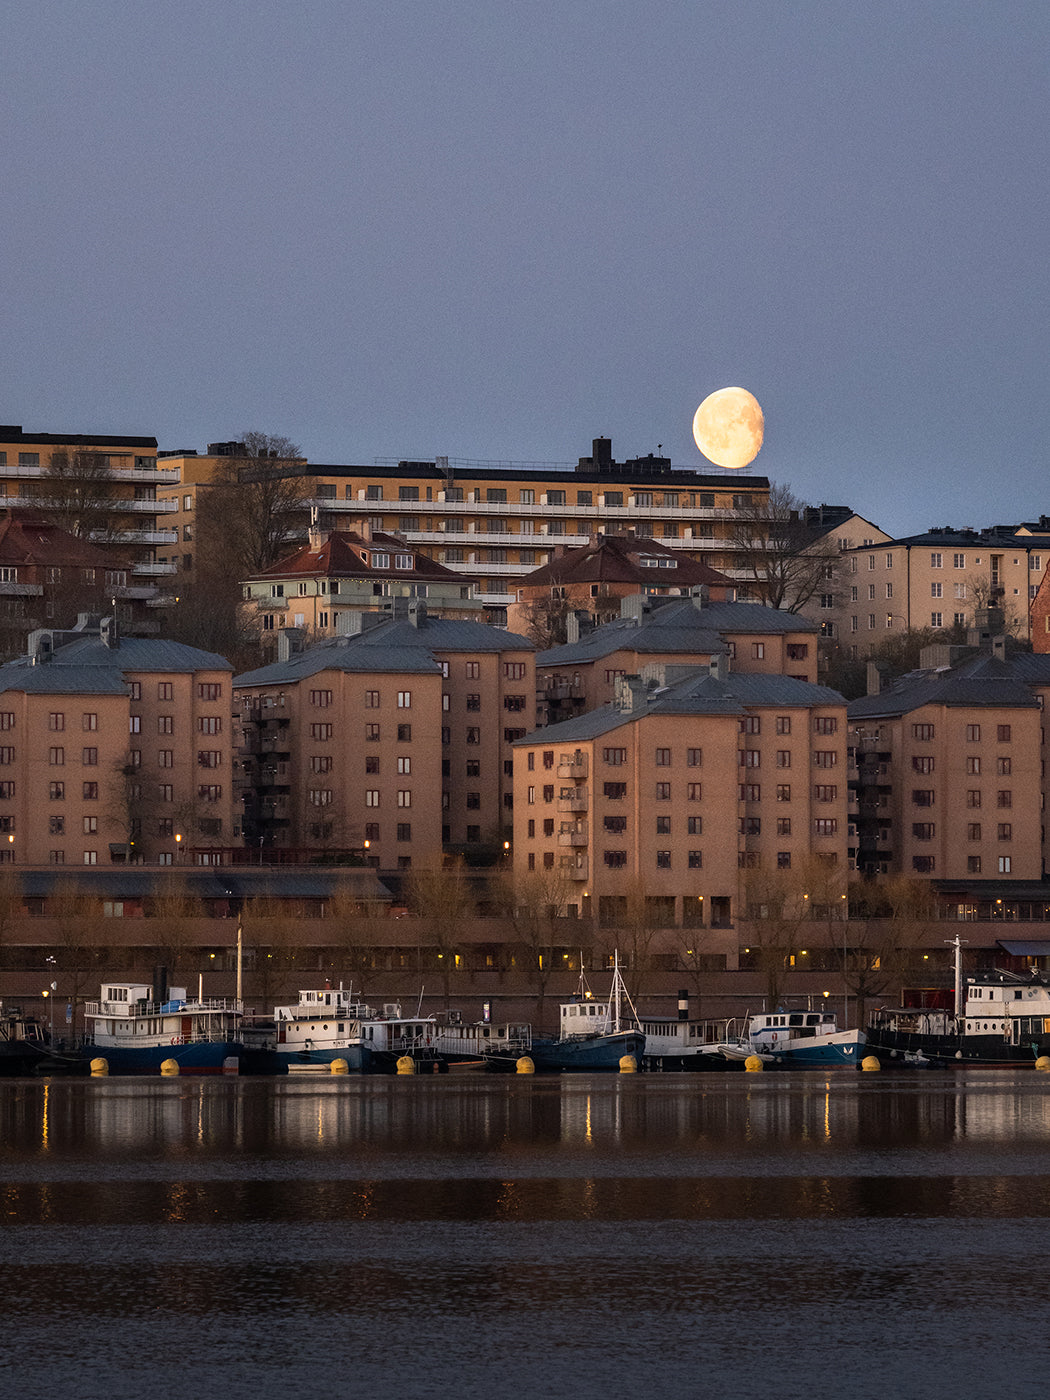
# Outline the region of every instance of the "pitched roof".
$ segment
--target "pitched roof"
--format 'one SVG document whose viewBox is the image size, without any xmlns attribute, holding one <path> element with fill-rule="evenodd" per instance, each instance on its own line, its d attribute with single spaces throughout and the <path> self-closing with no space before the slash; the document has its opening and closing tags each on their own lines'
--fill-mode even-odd
<svg viewBox="0 0 1050 1400">
<path fill-rule="evenodd" d="M 1024 668 L 1016 665 L 1018 658 L 1005 661 L 983 652 L 953 668 L 908 673 L 879 695 L 862 697 L 850 703 L 848 712 L 850 720 L 901 716 L 929 705 L 956 708 L 1006 707 L 1011 708 L 1038 708 L 1038 701 L 1029 687 Z M 1050 666 L 1046 666 L 1043 683 L 1050 684 Z M 1028 667 L 1029 675 L 1036 669 Z"/>
<path fill-rule="evenodd" d="M 263 579 L 295 577 L 354 577 L 361 578 L 397 576 L 404 577 L 408 571 L 393 569 L 389 565 L 377 567 L 371 562 L 373 550 L 392 557 L 395 553 L 411 555 L 413 560 L 411 572 L 413 578 L 432 581 L 465 582 L 460 574 L 443 566 L 397 536 L 378 532 L 368 537 L 353 531 L 332 531 L 320 545 L 310 544 L 284 557 L 252 577 Z M 365 562 L 364 555 L 368 555 L 369 563 Z"/>
<path fill-rule="evenodd" d="M 645 653 L 712 653 L 726 650 L 721 637 L 726 633 L 764 635 L 781 635 L 791 633 L 817 633 L 820 625 L 803 617 L 749 602 L 701 602 L 697 599 L 674 599 L 667 601 L 653 598 L 652 607 L 640 620 L 621 617 L 596 628 L 576 641 L 537 654 L 537 666 L 555 666 L 587 663 L 621 650 Z"/>
<path fill-rule="evenodd" d="M 160 673 L 193 673 L 199 671 L 232 671 L 231 663 L 219 655 L 169 640 L 123 636 L 115 647 L 106 646 L 97 632 L 81 634 L 67 631 L 54 633 L 54 649 L 46 660 L 36 661 L 30 656 L 19 657 L 0 666 L 0 692 L 51 693 L 122 693 L 126 691 L 127 674 Z"/>
<path fill-rule="evenodd" d="M 715 715 L 742 715 L 748 708 L 765 707 L 792 708 L 820 706 L 846 706 L 846 701 L 841 694 L 825 686 L 815 685 L 786 676 L 733 673 L 722 679 L 712 676 L 706 668 L 698 668 L 696 672 L 662 688 L 650 688 L 637 708 L 625 711 L 613 703 L 535 732 L 516 742 L 523 744 L 542 742 L 561 743 L 592 739 L 652 714 Z"/>
<path fill-rule="evenodd" d="M 0 561 L 7 565 L 38 566 L 59 565 L 88 568 L 113 568 L 115 560 L 112 554 L 27 510 L 8 509 L 0 519 Z"/>
<path fill-rule="evenodd" d="M 689 587 L 706 584 L 730 588 L 734 582 L 725 575 L 653 539 L 627 532 L 609 535 L 597 534 L 587 545 L 566 550 L 523 578 L 521 586 L 527 588 L 555 583 L 562 585 L 600 583 L 627 583 L 641 587 L 659 585 Z"/>
<path fill-rule="evenodd" d="M 457 652 L 533 652 L 533 644 L 525 637 L 470 620 L 454 620 L 426 615 L 414 622 L 398 618 L 386 619 L 358 634 L 325 639 L 303 651 L 236 677 L 233 684 L 237 687 L 274 684 L 291 684 L 328 670 L 357 673 L 378 672 L 410 672 L 426 674 L 441 671 L 434 653 Z"/>
</svg>

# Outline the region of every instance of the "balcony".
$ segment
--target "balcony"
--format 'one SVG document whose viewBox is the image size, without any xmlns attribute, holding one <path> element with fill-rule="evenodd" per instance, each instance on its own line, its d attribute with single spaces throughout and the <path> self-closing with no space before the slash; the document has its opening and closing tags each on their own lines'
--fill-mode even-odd
<svg viewBox="0 0 1050 1400">
<path fill-rule="evenodd" d="M 139 563 L 132 566 L 131 572 L 135 575 L 154 577 L 173 575 L 179 570 L 176 564 L 164 562 L 152 561 Z"/>
<path fill-rule="evenodd" d="M 560 831 L 558 837 L 558 846 L 578 849 L 586 847 L 589 843 L 589 838 L 586 824 L 580 823 Z"/>
<path fill-rule="evenodd" d="M 121 531 L 110 534 L 95 532 L 91 537 L 103 543 L 142 545 L 174 545 L 179 543 L 178 531 L 174 529 L 152 530 L 144 529 Z"/>
<path fill-rule="evenodd" d="M 570 758 L 566 757 L 559 757 L 557 769 L 557 778 L 562 779 L 580 781 L 586 780 L 588 775 L 588 755 L 578 752 Z"/>
<path fill-rule="evenodd" d="M 588 792 L 586 788 L 579 788 L 571 796 L 567 795 L 558 797 L 556 806 L 559 813 L 570 813 L 587 812 L 589 803 Z"/>
<path fill-rule="evenodd" d="M 578 854 L 572 863 L 564 866 L 564 873 L 568 879 L 575 881 L 586 881 L 589 877 L 589 859 L 584 855 Z"/>
</svg>

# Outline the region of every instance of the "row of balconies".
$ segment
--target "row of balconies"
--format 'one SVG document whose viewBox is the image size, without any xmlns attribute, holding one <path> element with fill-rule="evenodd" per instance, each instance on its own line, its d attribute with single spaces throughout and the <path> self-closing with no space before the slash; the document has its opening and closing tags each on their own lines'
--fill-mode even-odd
<svg viewBox="0 0 1050 1400">
<path fill-rule="evenodd" d="M 318 498 L 310 500 L 305 504 L 324 510 L 361 514 L 361 505 L 387 513 L 409 513 L 429 508 L 431 512 L 438 507 L 450 514 L 529 516 L 541 513 L 565 518 L 626 519 L 640 511 L 657 513 L 661 517 L 680 521 L 695 520 L 711 521 L 736 519 L 737 511 L 725 508 L 678 506 L 664 506 L 653 503 L 639 504 L 636 497 L 629 496 L 626 505 L 605 505 L 603 496 L 599 496 L 597 505 L 548 504 L 544 492 L 537 503 L 499 502 L 471 499 L 471 492 L 465 500 L 447 501 L 444 492 L 438 492 L 435 499 L 404 500 L 386 497 L 378 499 L 366 496 L 366 488 L 360 488 L 356 499 Z"/>
</svg>

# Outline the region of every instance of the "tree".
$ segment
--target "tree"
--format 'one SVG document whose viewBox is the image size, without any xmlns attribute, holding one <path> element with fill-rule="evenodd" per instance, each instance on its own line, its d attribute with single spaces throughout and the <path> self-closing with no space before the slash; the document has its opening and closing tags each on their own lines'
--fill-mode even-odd
<svg viewBox="0 0 1050 1400">
<path fill-rule="evenodd" d="M 290 532 L 305 527 L 305 514 L 316 487 L 312 478 L 304 472 L 301 449 L 286 438 L 249 430 L 241 435 L 245 455 L 226 459 L 212 486 L 202 493 L 203 510 L 199 512 L 197 550 L 225 551 L 235 563 L 240 581 L 267 568 L 288 551 Z"/>
<path fill-rule="evenodd" d="M 451 865 L 433 865 L 412 870 L 405 883 L 404 890 L 411 912 L 417 920 L 422 942 L 425 934 L 427 947 L 435 951 L 442 980 L 442 992 L 447 1010 L 451 997 L 451 980 L 463 925 L 476 916 L 477 908 L 473 889 L 465 873 L 465 863 L 459 861 Z"/>
<path fill-rule="evenodd" d="M 805 505 L 786 485 L 772 483 L 767 497 L 752 498 L 752 504 L 735 509 L 729 533 L 729 543 L 734 553 L 734 564 L 747 582 L 747 590 L 768 606 L 794 613 L 799 613 L 816 594 L 834 591 L 834 585 L 841 562 L 839 549 L 832 538 L 818 534 L 806 522 Z"/>
<path fill-rule="evenodd" d="M 808 889 L 807 870 L 787 868 L 765 869 L 757 867 L 747 871 L 745 889 L 747 918 L 751 930 L 749 952 L 752 962 L 763 975 L 765 983 L 765 1010 L 776 1011 L 791 964 L 791 958 L 802 942 L 804 928 L 811 919 L 811 902 Z"/>
<path fill-rule="evenodd" d="M 930 922 L 936 919 L 936 899 L 928 882 L 896 874 L 874 887 L 865 886 L 851 892 L 852 916 L 849 931 L 849 948 L 844 950 L 844 976 L 847 989 L 857 999 L 857 1025 L 863 1028 L 867 1021 L 867 1002 L 897 987 L 916 957 Z"/>
<path fill-rule="evenodd" d="M 567 620 L 570 613 L 575 610 L 576 604 L 564 597 L 542 596 L 522 606 L 522 615 L 526 625 L 526 635 L 539 649 L 544 650 L 565 644 L 567 640 Z"/>
<path fill-rule="evenodd" d="M 536 992 L 536 1023 L 543 1025 L 547 988 L 553 968 L 553 948 L 558 941 L 557 934 L 572 888 L 565 871 L 555 866 L 528 871 L 507 872 L 494 883 L 497 903 L 504 917 L 510 921 L 523 952 L 528 977 Z"/>
<path fill-rule="evenodd" d="M 81 538 L 104 538 L 111 533 L 112 481 L 108 457 L 96 451 L 78 448 L 60 448 L 52 451 L 43 474 L 33 484 L 31 495 L 37 498 L 64 529 Z"/>
</svg>

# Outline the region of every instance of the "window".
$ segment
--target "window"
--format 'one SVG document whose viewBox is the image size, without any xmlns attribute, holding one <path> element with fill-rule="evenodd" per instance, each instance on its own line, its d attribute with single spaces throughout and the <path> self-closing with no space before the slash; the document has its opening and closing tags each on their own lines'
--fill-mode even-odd
<svg viewBox="0 0 1050 1400">
<path fill-rule="evenodd" d="M 198 786 L 197 792 L 199 800 L 207 802 L 216 802 L 220 800 L 222 795 L 222 789 L 221 785 L 215 784 L 203 784 Z"/>
<path fill-rule="evenodd" d="M 981 874 L 981 855 L 971 855 L 967 857 L 967 873 L 972 874 Z"/>
<path fill-rule="evenodd" d="M 602 752 L 603 761 L 610 766 L 623 766 L 626 762 L 627 756 L 627 752 L 626 748 L 604 748 Z"/>
<path fill-rule="evenodd" d="M 157 730 L 158 734 L 167 735 L 172 735 L 174 731 L 174 717 L 171 715 L 160 715 L 157 719 Z M 132 717 L 133 726 L 137 726 L 138 722 L 138 717 Z M 133 727 L 131 732 L 139 732 L 138 727 Z"/>
<path fill-rule="evenodd" d="M 740 751 L 738 756 L 739 766 L 747 768 L 757 768 L 761 766 L 761 750 L 745 749 Z"/>
<path fill-rule="evenodd" d="M 837 717 L 827 716 L 816 716 L 814 722 L 814 732 L 819 735 L 833 735 L 837 733 L 838 727 L 838 721 Z"/>
<path fill-rule="evenodd" d="M 64 748 L 60 747 L 49 747 L 48 760 L 50 766 L 64 766 Z M 14 749 L 0 749 L 0 763 L 5 762 L 13 762 Z M 11 759 L 6 759 L 2 756 L 9 753 L 11 755 Z"/>
<path fill-rule="evenodd" d="M 49 714 L 48 729 L 53 732 L 59 732 L 64 731 L 65 725 L 65 717 L 64 712 L 52 712 Z"/>
<path fill-rule="evenodd" d="M 467 745 L 480 745 L 481 741 L 481 730 L 477 727 L 467 727 L 465 736 Z"/>
<path fill-rule="evenodd" d="M 935 735 L 935 728 L 933 724 L 925 723 L 912 725 L 912 732 L 913 738 L 922 741 L 929 741 L 934 739 Z"/>
<path fill-rule="evenodd" d="M 83 864 L 92 866 L 97 865 L 97 851 L 93 850 L 85 850 L 83 854 Z"/>
<path fill-rule="evenodd" d="M 135 681 L 129 682 L 129 697 L 131 701 L 141 701 L 142 696 L 141 687 L 141 682 Z"/>
<path fill-rule="evenodd" d="M 927 841 L 932 840 L 935 834 L 935 823 L 912 823 L 912 837 L 917 840 Z"/>
<path fill-rule="evenodd" d="M 82 800 L 98 800 L 99 792 L 99 785 L 97 781 L 87 781 L 82 783 Z"/>
<path fill-rule="evenodd" d="M 332 771 L 333 767 L 333 758 L 329 755 L 313 755 L 310 760 L 310 771 L 314 773 L 326 773 Z"/>
<path fill-rule="evenodd" d="M 943 563 L 942 554 L 939 552 L 933 552 L 930 557 L 930 567 L 932 568 L 939 569 L 943 567 Z"/>
<path fill-rule="evenodd" d="M 1012 863 L 1010 856 L 1000 856 L 998 859 L 998 870 L 1000 874 L 1007 874 L 1011 873 Z"/>
<path fill-rule="evenodd" d="M 980 742 L 981 736 L 981 726 L 978 724 L 970 724 L 966 726 L 966 740 L 973 743 Z"/>
<path fill-rule="evenodd" d="M 828 769 L 836 767 L 838 755 L 836 751 L 826 751 L 816 750 L 813 755 L 814 761 L 814 766 L 821 768 Z"/>
<path fill-rule="evenodd" d="M 788 643 L 786 646 L 786 655 L 788 660 L 805 660 L 808 656 L 808 644 L 794 643 Z"/>
<path fill-rule="evenodd" d="M 760 642 L 753 642 L 751 653 L 753 659 L 764 659 L 765 652 L 764 647 L 764 643 Z"/>
<path fill-rule="evenodd" d="M 174 767 L 174 750 L 163 749 L 158 751 L 158 767 L 170 769 Z"/>
<path fill-rule="evenodd" d="M 943 624 L 941 612 L 931 612 L 931 627 L 937 629 L 941 628 Z"/>
<path fill-rule="evenodd" d="M 376 808 L 380 807 L 380 794 L 379 790 L 365 790 L 365 807 Z"/>
<path fill-rule="evenodd" d="M 380 708 L 380 692 L 377 690 L 366 690 L 364 697 L 365 708 Z"/>
<path fill-rule="evenodd" d="M 410 808 L 412 804 L 412 794 L 411 790 L 398 790 L 397 797 L 397 806 L 400 808 Z"/>
<path fill-rule="evenodd" d="M 508 695 L 504 697 L 503 705 L 506 710 L 510 712 L 524 712 L 526 708 L 526 697 L 523 695 Z"/>
<path fill-rule="evenodd" d="M 761 731 L 761 717 L 757 715 L 748 715 L 741 718 L 739 722 L 739 732 L 742 734 L 751 734 L 758 735 Z"/>
<path fill-rule="evenodd" d="M 311 705 L 318 707 L 329 707 L 332 703 L 333 691 L 325 689 L 318 689 L 309 691 L 309 700 Z"/>
<path fill-rule="evenodd" d="M 791 788 L 790 784 L 778 784 L 776 790 L 776 800 L 779 802 L 789 802 L 791 799 Z"/>
<path fill-rule="evenodd" d="M 199 767 L 214 769 L 220 767 L 222 763 L 222 755 L 221 751 L 200 750 L 197 754 L 197 762 Z"/>
<path fill-rule="evenodd" d="M 221 717 L 215 716 L 198 716 L 197 727 L 199 733 L 209 735 L 216 735 L 222 732 L 222 721 Z"/>
<path fill-rule="evenodd" d="M 837 785 L 816 785 L 814 788 L 814 800 L 818 802 L 831 802 L 837 800 Z"/>
<path fill-rule="evenodd" d="M 980 822 L 967 824 L 967 840 L 972 841 L 980 841 L 982 838 L 982 828 L 981 823 Z"/>
<path fill-rule="evenodd" d="M 981 771 L 981 760 L 979 756 L 968 756 L 966 759 L 966 773 L 972 775 L 979 775 Z"/>
<path fill-rule="evenodd" d="M 554 788 L 553 784 L 544 784 L 542 791 L 542 795 L 544 803 L 551 803 L 554 799 Z"/>
<path fill-rule="evenodd" d="M 702 801 L 702 784 L 694 782 L 686 784 L 686 795 L 687 801 Z"/>
<path fill-rule="evenodd" d="M 971 809 L 979 809 L 981 806 L 981 790 L 967 790 L 966 806 Z"/>
<path fill-rule="evenodd" d="M 787 769 L 791 767 L 791 750 L 778 750 L 776 754 L 776 767 L 782 769 Z"/>
<path fill-rule="evenodd" d="M 932 874 L 935 868 L 935 860 L 933 856 L 929 855 L 917 855 L 912 857 L 912 867 L 917 873 L 926 874 Z"/>
<path fill-rule="evenodd" d="M 1012 841 L 1012 823 L 999 823 L 997 826 L 997 840 L 1007 842 Z"/>
<path fill-rule="evenodd" d="M 603 828 L 606 832 L 617 833 L 621 833 L 626 830 L 627 820 L 626 816 L 614 816 L 606 815 L 603 820 Z"/>
<path fill-rule="evenodd" d="M 777 853 L 777 869 L 787 869 L 791 868 L 791 852 L 781 851 Z"/>
<path fill-rule="evenodd" d="M 330 723 L 314 723 L 310 725 L 310 737 L 315 740 L 324 741 L 332 740 L 333 734 L 333 725 Z M 378 738 L 378 731 L 376 737 Z"/>
<path fill-rule="evenodd" d="M 165 681 L 157 683 L 157 697 L 158 701 L 172 701 L 174 698 L 174 688 L 172 682 Z"/>
<path fill-rule="evenodd" d="M 655 785 L 655 800 L 660 801 L 671 801 L 671 786 L 670 782 L 657 782 Z"/>
<path fill-rule="evenodd" d="M 997 775 L 1002 776 L 1010 775 L 1012 764 L 1011 758 L 1007 756 L 999 756 L 996 760 L 996 769 Z"/>
<path fill-rule="evenodd" d="M 913 771 L 923 774 L 930 774 L 934 772 L 934 757 L 927 755 L 920 755 L 912 757 L 912 765 Z"/>
<path fill-rule="evenodd" d="M 658 850 L 656 853 L 656 862 L 657 868 L 664 869 L 670 869 L 672 864 L 671 859 L 671 852 L 668 850 Z"/>
<path fill-rule="evenodd" d="M 1008 809 L 1012 807 L 1012 790 L 999 790 L 997 793 L 997 807 L 1000 809 Z"/>
<path fill-rule="evenodd" d="M 65 818 L 61 815 L 51 815 L 48 820 L 49 835 L 64 834 L 65 830 Z"/>
<path fill-rule="evenodd" d="M 873 583 L 868 585 L 868 599 L 873 601 L 876 597 L 876 585 Z"/>
<path fill-rule="evenodd" d="M 605 680 L 607 684 L 612 684 L 617 679 L 625 675 L 625 671 L 621 668 L 605 669 Z"/>
<path fill-rule="evenodd" d="M 816 818 L 814 824 L 815 835 L 820 836 L 833 836 L 837 834 L 838 826 L 837 818 Z"/>
<path fill-rule="evenodd" d="M 84 816 L 82 819 L 82 828 L 84 834 L 97 834 L 98 830 L 98 820 L 97 816 Z"/>
<path fill-rule="evenodd" d="M 1001 724 L 997 726 L 997 742 L 1010 742 L 1011 738 L 1011 726 L 1008 724 Z"/>
<path fill-rule="evenodd" d="M 400 709 L 406 709 L 411 708 L 412 698 L 410 691 L 399 691 L 397 698 L 397 707 Z"/>
<path fill-rule="evenodd" d="M 377 723 L 369 723 L 365 725 L 365 738 L 366 742 L 380 742 L 380 725 Z M 318 726 L 311 726 L 312 737 L 323 737 L 312 733 L 316 729 L 328 730 L 329 732 L 326 737 L 330 738 L 332 725 L 320 725 Z"/>
<path fill-rule="evenodd" d="M 604 864 L 610 868 L 622 868 L 626 866 L 627 862 L 627 855 L 626 851 L 614 850 L 607 850 L 603 852 Z"/>
<path fill-rule="evenodd" d="M 953 553 L 953 567 L 957 569 L 964 569 L 966 566 L 964 553 Z"/>
<path fill-rule="evenodd" d="M 701 766 L 702 760 L 702 750 L 699 748 L 687 748 L 686 752 L 687 766 L 692 767 Z"/>
<path fill-rule="evenodd" d="M 912 790 L 912 804 L 921 807 L 933 807 L 935 799 L 935 790 L 922 789 L 922 790 Z"/>
<path fill-rule="evenodd" d="M 934 598 L 939 599 L 943 597 L 943 586 L 941 582 L 936 581 L 931 583 L 931 597 Z"/>
<path fill-rule="evenodd" d="M 222 687 L 221 683 L 205 683 L 203 682 L 198 684 L 197 691 L 199 700 L 210 701 L 219 701 L 222 697 Z"/>
<path fill-rule="evenodd" d="M 49 783 L 49 800 L 64 800 L 65 794 L 65 786 L 63 781 L 53 781 Z M 13 789 L 9 795 L 14 796 Z"/>
<path fill-rule="evenodd" d="M 761 788 L 760 784 L 739 784 L 738 797 L 740 801 L 757 802 L 761 800 Z"/>
<path fill-rule="evenodd" d="M 657 748 L 655 752 L 655 762 L 656 766 L 671 766 L 671 750 L 668 748 Z"/>
<path fill-rule="evenodd" d="M 689 869 L 701 869 L 703 865 L 702 852 L 698 850 L 690 850 L 687 854 L 687 865 Z"/>
</svg>

